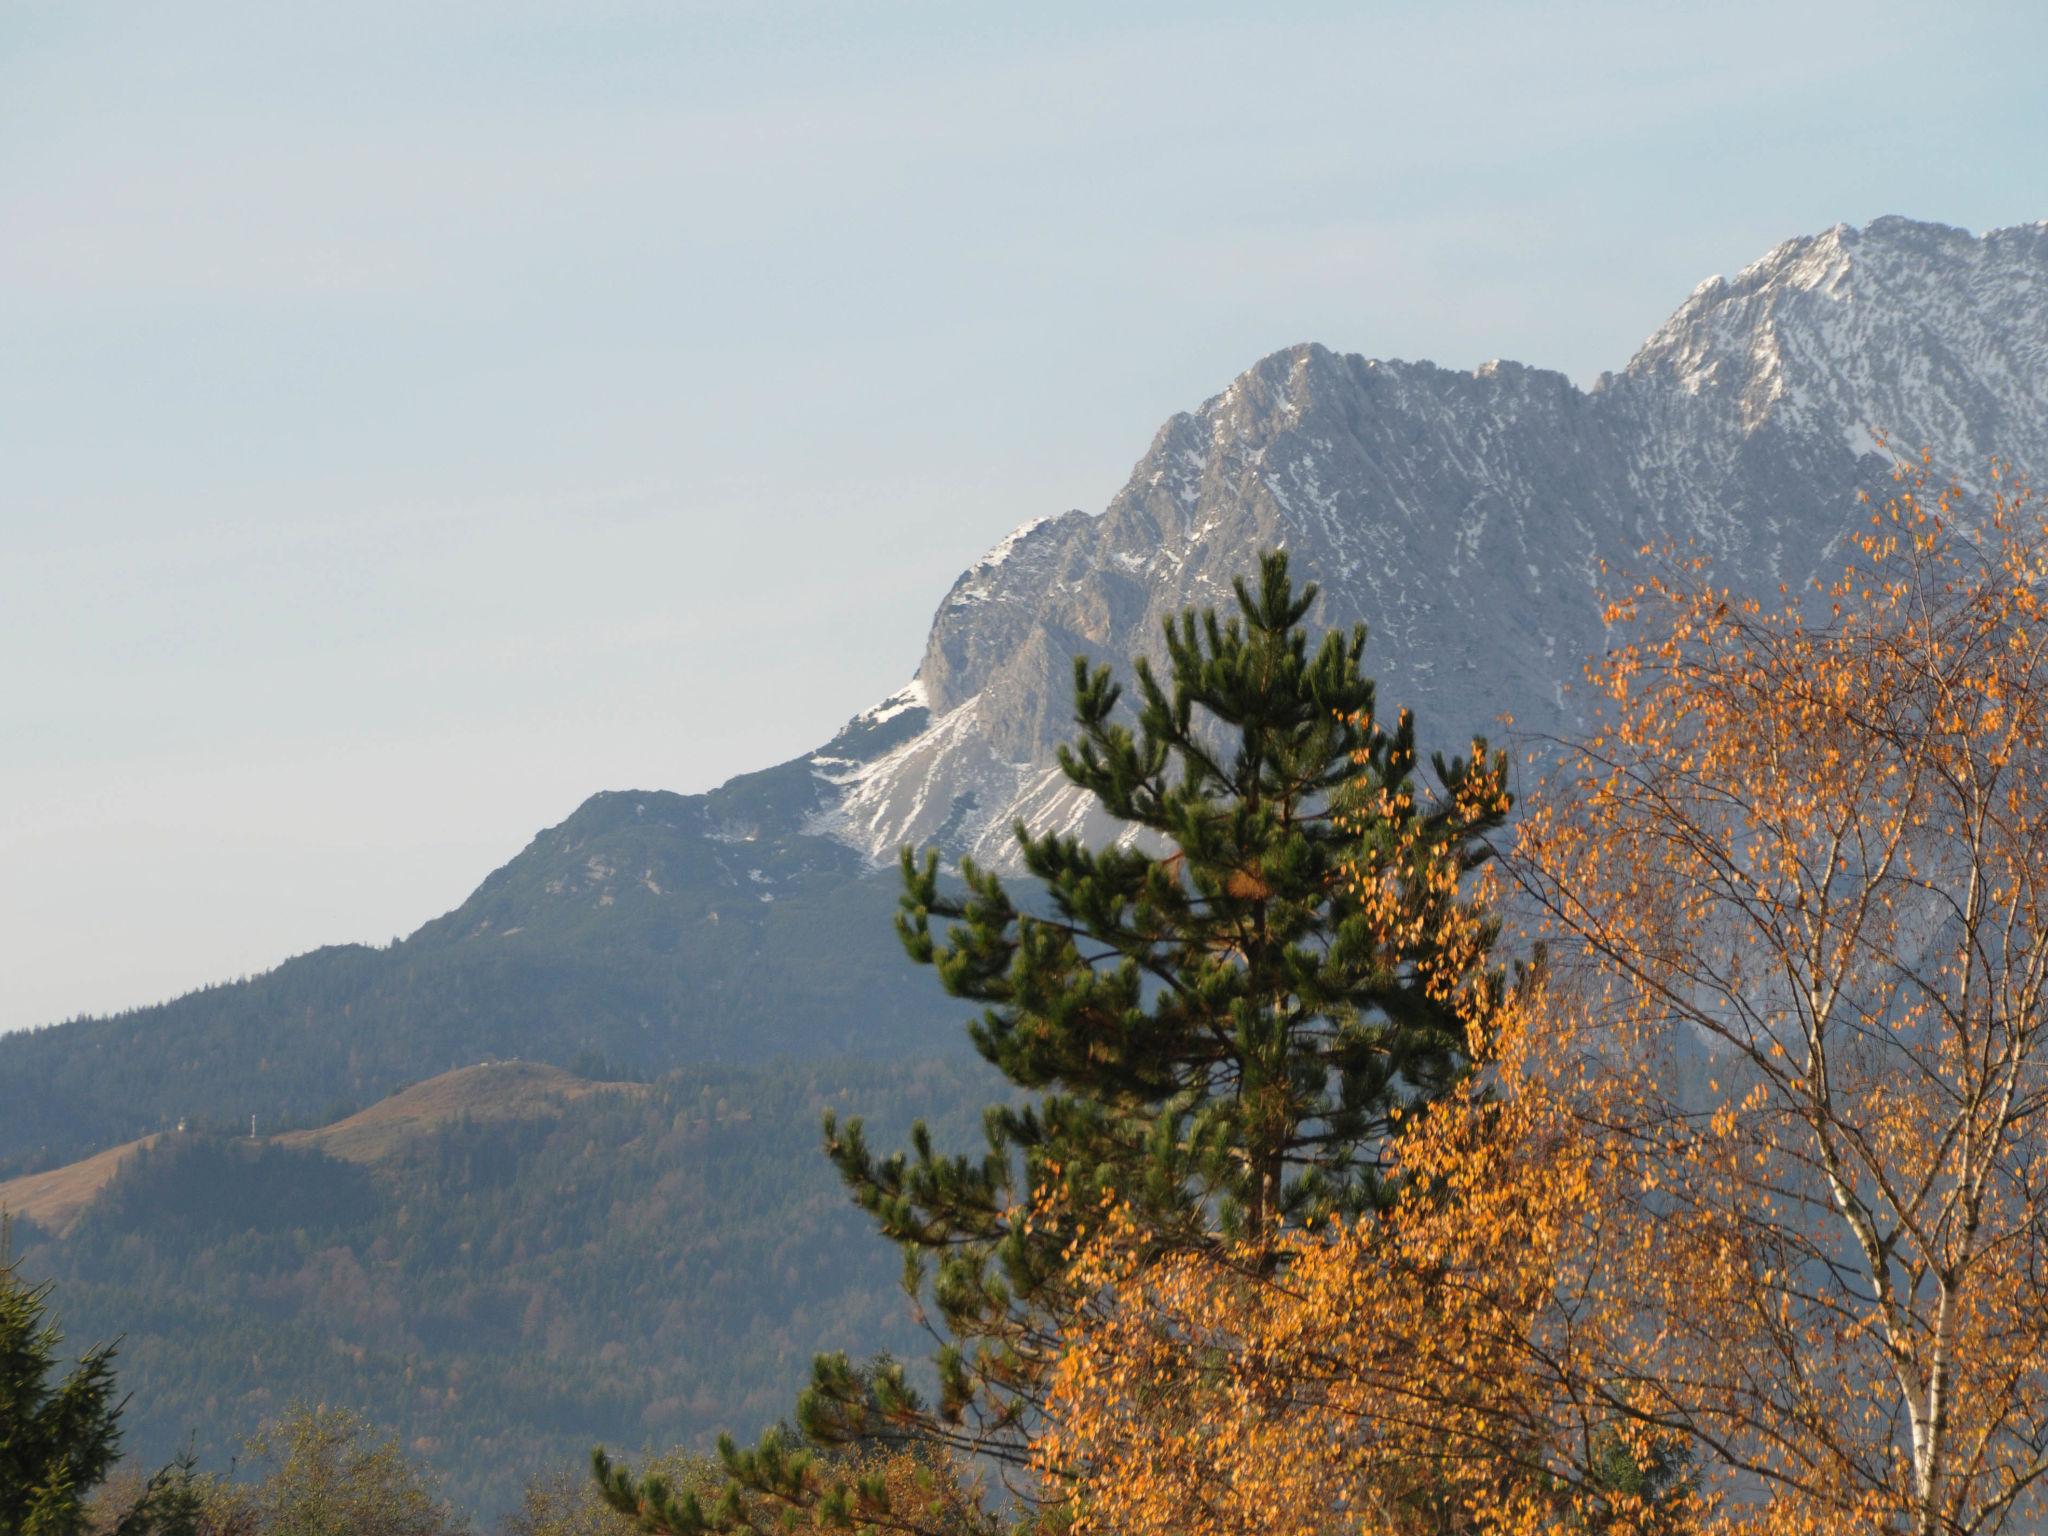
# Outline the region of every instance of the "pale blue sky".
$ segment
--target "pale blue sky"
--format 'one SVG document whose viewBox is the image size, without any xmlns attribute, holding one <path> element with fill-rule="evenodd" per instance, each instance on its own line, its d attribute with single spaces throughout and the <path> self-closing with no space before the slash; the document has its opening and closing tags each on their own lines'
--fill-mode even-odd
<svg viewBox="0 0 2048 1536">
<path fill-rule="evenodd" d="M 602 787 L 698 788 L 806 749 L 911 673 L 935 599 L 973 556 L 1026 516 L 1105 502 L 1164 416 L 1197 403 L 1261 354 L 1298 340 L 1466 367 L 1500 355 L 1589 376 L 1617 366 L 1695 283 L 1795 234 L 1895 211 L 1980 228 L 2048 217 L 2048 15 L 2036 4 L 1365 4 L 1316 6 L 663 3 L 135 3 L 11 0 L 0 35 L 0 1028 L 152 1000 L 337 939 L 384 940 L 449 907 L 538 830 Z"/>
</svg>

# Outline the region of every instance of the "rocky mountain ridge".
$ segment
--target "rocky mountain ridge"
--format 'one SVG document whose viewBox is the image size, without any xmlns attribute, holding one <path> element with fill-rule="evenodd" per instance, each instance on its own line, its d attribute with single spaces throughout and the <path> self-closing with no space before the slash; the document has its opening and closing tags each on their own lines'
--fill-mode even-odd
<svg viewBox="0 0 2048 1536">
<path fill-rule="evenodd" d="M 1415 706 L 1427 740 L 1454 748 L 1508 714 L 1540 730 L 1566 723 L 1568 687 L 1599 644 L 1602 572 L 1663 541 L 1699 547 L 1733 587 L 1759 589 L 1812 576 L 1851 523 L 1857 490 L 1882 482 L 1889 463 L 1879 444 L 1931 449 L 1946 472 L 1979 479 L 1994 452 L 2021 465 L 2048 465 L 2048 223 L 1973 234 L 1891 216 L 1785 242 L 1733 277 L 1703 282 L 1623 369 L 1583 391 L 1559 373 L 1502 361 L 1467 372 L 1296 346 L 1266 357 L 1197 409 L 1168 421 L 1105 513 L 1041 519 L 1013 532 L 956 582 L 939 607 L 915 681 L 880 712 L 925 711 L 916 733 L 870 763 L 812 759 L 829 802 L 808 825 L 878 861 L 908 842 L 1004 863 L 1014 819 L 1078 828 L 1086 811 L 1054 767 L 1074 653 L 1115 660 L 1155 647 L 1160 620 L 1187 605 L 1229 602 L 1229 581 L 1266 545 L 1285 545 L 1325 590 L 1321 621 L 1370 625 L 1369 663 L 1387 701 Z"/>
</svg>

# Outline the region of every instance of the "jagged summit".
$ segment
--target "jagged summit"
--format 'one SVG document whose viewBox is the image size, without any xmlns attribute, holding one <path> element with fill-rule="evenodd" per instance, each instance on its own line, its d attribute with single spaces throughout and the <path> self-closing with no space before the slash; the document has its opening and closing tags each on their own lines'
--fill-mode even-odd
<svg viewBox="0 0 2048 1536">
<path fill-rule="evenodd" d="M 2017 454 L 2027 439 L 2039 446 L 2048 385 L 2048 224 L 2023 225 L 1974 236 L 1960 229 L 1887 215 L 1859 229 L 1846 225 L 1785 242 L 1729 280 L 1705 283 L 1641 349 L 1626 371 L 1632 383 L 1718 399 L 1744 432 L 1772 422 L 1797 432 L 1839 432 L 1854 453 L 1870 450 L 1872 430 L 1883 430 L 1896 444 L 1931 448 L 1965 473 L 1994 453 Z"/>
<path fill-rule="evenodd" d="M 1152 644 L 1161 618 L 1185 605 L 1220 602 L 1261 546 L 1286 545 L 1324 590 L 1323 620 L 1371 626 L 1370 663 L 1389 697 L 1416 705 L 1427 735 L 1453 747 L 1509 711 L 1538 727 L 1560 724 L 1581 661 L 1596 645 L 1600 562 L 1625 562 L 1646 541 L 1669 538 L 1704 546 L 1733 582 L 1773 583 L 1810 574 L 1839 530 L 1857 489 L 1878 471 L 1876 433 L 1969 474 L 1995 451 L 2024 465 L 2048 458 L 2048 224 L 1985 234 L 1890 217 L 1784 242 L 1735 276 L 1702 283 L 1620 372 L 1585 392 L 1560 373 L 1500 359 L 1468 372 L 1294 345 L 1260 360 L 1197 409 L 1169 419 L 1105 512 L 1048 518 L 1015 531 L 959 579 L 938 610 L 920 669 L 931 717 L 917 736 L 836 781 L 810 826 L 877 859 L 912 841 L 1001 861 L 1014 819 L 1076 827 L 1084 810 L 1050 763 L 1065 732 L 1070 658 L 1079 651 L 1117 660 Z"/>
</svg>

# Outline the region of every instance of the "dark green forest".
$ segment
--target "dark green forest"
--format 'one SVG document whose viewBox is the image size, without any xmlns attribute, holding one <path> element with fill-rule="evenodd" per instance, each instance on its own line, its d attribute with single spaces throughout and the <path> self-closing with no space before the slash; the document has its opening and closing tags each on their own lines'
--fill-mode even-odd
<svg viewBox="0 0 2048 1536">
<path fill-rule="evenodd" d="M 959 1061 L 839 1062 L 688 1069 L 636 1090 L 590 1094 L 550 1117 L 443 1125 L 368 1168 L 307 1150 L 193 1132 L 133 1157 L 65 1239 L 18 1224 L 12 1244 L 26 1278 L 56 1281 L 55 1310 L 74 1344 L 118 1337 L 126 1448 L 137 1464 L 159 1464 L 190 1443 L 207 1467 L 226 1468 L 245 1435 L 295 1402 L 344 1404 L 394 1433 L 409 1452 L 439 1471 L 457 1503 L 488 1515 L 520 1493 L 505 1471 L 577 1465 L 595 1438 L 620 1447 L 702 1445 L 719 1429 L 757 1430 L 786 1413 L 815 1351 L 853 1341 L 914 1352 L 920 1341 L 898 1284 L 898 1266 L 819 1153 L 816 1126 L 824 1109 L 865 1114 L 894 1135 L 920 1115 L 954 1137 L 969 1133 L 992 1089 L 986 1069 Z"/>
</svg>

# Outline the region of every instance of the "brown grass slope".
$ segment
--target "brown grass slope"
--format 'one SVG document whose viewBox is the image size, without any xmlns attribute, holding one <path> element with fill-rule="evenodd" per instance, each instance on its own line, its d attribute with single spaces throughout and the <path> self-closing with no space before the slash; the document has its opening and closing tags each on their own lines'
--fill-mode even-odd
<svg viewBox="0 0 2048 1536">
<path fill-rule="evenodd" d="M 282 1134 L 274 1139 L 279 1145 L 315 1148 L 337 1158 L 373 1166 L 443 1125 L 460 1120 L 497 1121 L 558 1115 L 567 1104 L 595 1092 L 645 1093 L 642 1085 L 591 1081 L 541 1063 L 512 1061 L 480 1064 L 452 1071 L 411 1086 L 329 1126 Z"/>
<path fill-rule="evenodd" d="M 130 1154 L 161 1139 L 154 1135 L 104 1150 L 92 1156 L 61 1167 L 18 1177 L 0 1184 L 0 1213 L 24 1218 L 57 1235 L 66 1234 Z"/>
</svg>

